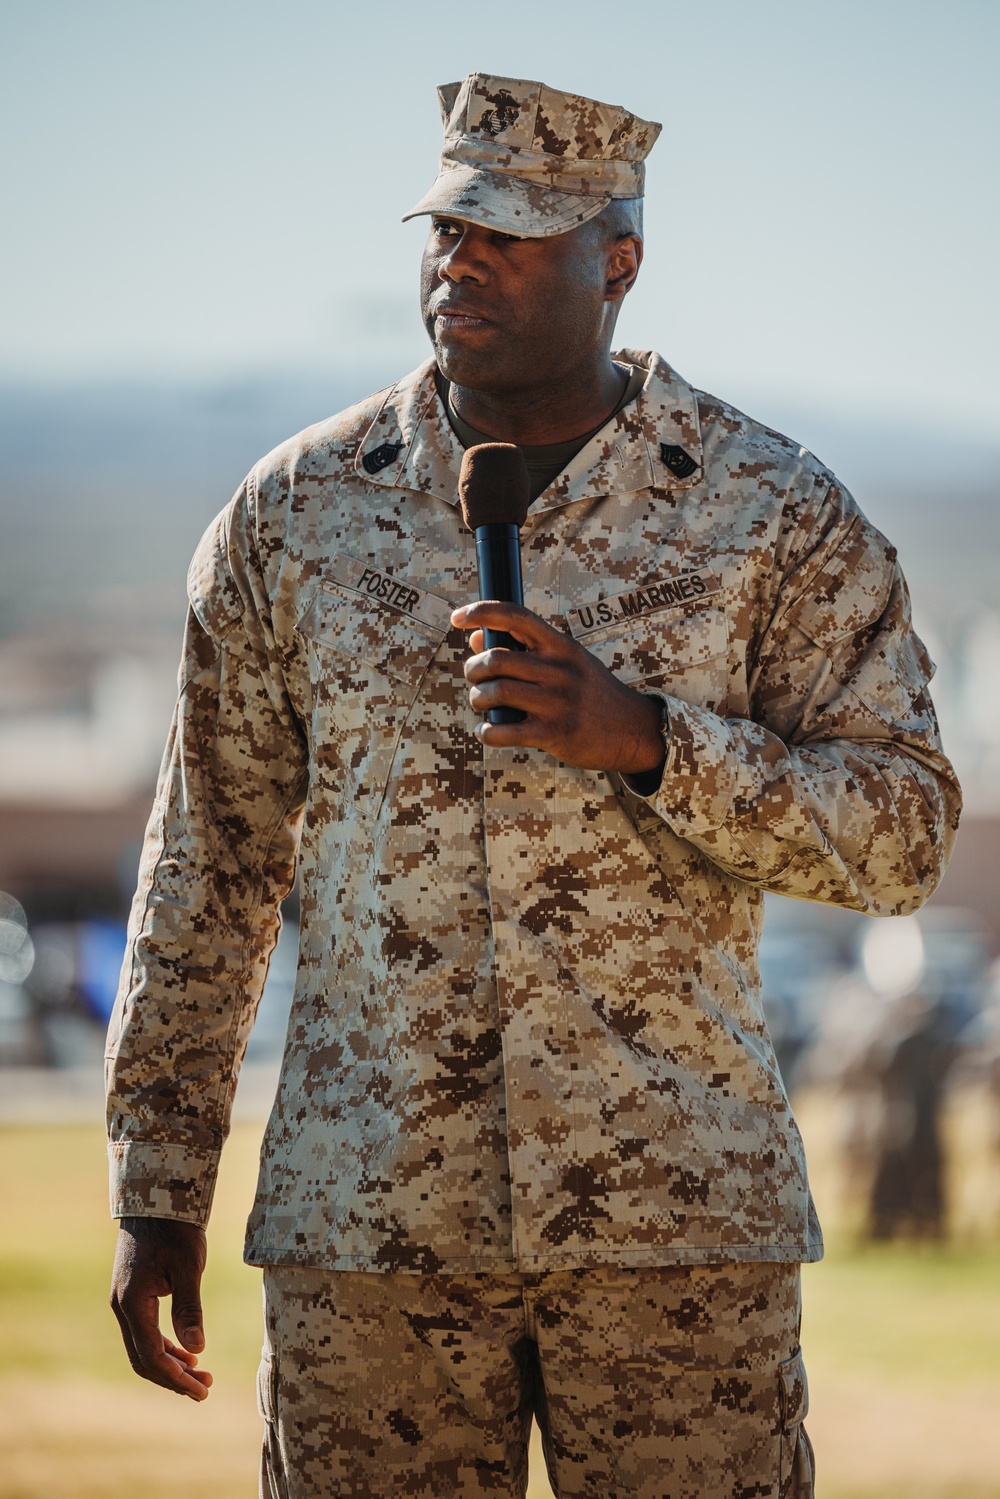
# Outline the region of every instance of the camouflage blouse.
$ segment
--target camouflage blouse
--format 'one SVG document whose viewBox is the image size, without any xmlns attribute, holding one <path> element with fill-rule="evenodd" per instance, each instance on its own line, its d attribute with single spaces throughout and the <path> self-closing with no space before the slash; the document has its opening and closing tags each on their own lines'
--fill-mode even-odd
<svg viewBox="0 0 1000 1499">
<path fill-rule="evenodd" d="M 661 789 L 642 800 L 613 775 L 566 767 L 543 752 L 482 748 L 461 671 L 468 638 L 450 626 L 450 609 L 477 596 L 475 549 L 455 503 L 462 449 L 440 406 L 432 366 L 291 440 L 262 460 L 205 536 L 194 559 L 179 698 L 146 838 L 108 1064 L 113 1212 L 206 1221 L 239 1068 L 277 933 L 277 906 L 298 870 L 302 902 L 298 978 L 280 1085 L 266 1134 L 246 1248 L 249 1261 L 371 1270 L 464 1271 L 818 1258 L 822 1251 L 800 1143 L 763 1018 L 757 956 L 764 890 L 886 915 L 914 910 L 940 880 L 958 819 L 959 795 L 926 690 L 932 667 L 916 635 L 894 551 L 811 454 L 687 384 L 657 356 L 629 351 L 617 357 L 649 368 L 643 391 L 598 432 L 533 505 L 521 537 L 528 607 L 581 642 L 625 682 L 666 697 L 671 727 Z"/>
</svg>

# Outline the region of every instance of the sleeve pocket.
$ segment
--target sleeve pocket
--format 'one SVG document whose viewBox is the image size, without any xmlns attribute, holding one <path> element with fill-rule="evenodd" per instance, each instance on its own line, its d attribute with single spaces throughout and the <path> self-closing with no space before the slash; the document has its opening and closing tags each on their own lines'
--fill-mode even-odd
<svg viewBox="0 0 1000 1499">
<path fill-rule="evenodd" d="M 896 551 L 882 534 L 857 516 L 834 553 L 809 580 L 787 612 L 787 618 L 811 640 L 832 655 L 836 655 L 839 647 L 879 620 L 888 603 L 896 571 Z"/>
</svg>

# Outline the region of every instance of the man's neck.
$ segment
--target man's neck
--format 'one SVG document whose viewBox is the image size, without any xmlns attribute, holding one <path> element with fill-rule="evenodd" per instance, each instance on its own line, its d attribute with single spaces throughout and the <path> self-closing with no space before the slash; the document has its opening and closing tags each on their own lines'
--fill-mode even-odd
<svg viewBox="0 0 1000 1499">
<path fill-rule="evenodd" d="M 450 386 L 450 399 L 453 409 L 468 425 L 498 441 L 528 446 L 538 446 L 567 442 L 602 425 L 617 409 L 628 379 L 627 372 L 609 358 L 601 366 L 581 377 L 578 373 L 563 382 L 551 382 L 531 391 L 499 392 L 475 390 L 456 384 Z"/>
</svg>

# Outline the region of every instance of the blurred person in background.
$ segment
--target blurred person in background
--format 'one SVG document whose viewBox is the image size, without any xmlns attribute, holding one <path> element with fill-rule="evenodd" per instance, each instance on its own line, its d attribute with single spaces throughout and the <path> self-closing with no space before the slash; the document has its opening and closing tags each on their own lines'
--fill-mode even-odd
<svg viewBox="0 0 1000 1499">
<path fill-rule="evenodd" d="M 1000 1164 L 1000 958 L 990 964 L 984 978 L 981 1007 L 958 1036 L 959 1052 L 957 1071 L 959 1084 L 970 1084 L 981 1090 L 988 1120 L 987 1128 L 992 1157 L 994 1188 L 987 1209 L 992 1222 L 1000 1212 L 1000 1174 L 996 1171 Z"/>
<path fill-rule="evenodd" d="M 991 967 L 989 979 L 989 999 L 982 1026 L 983 1072 L 994 1110 L 994 1141 L 998 1154 L 1000 1154 L 1000 959 Z"/>
<path fill-rule="evenodd" d="M 946 1081 L 958 1051 L 941 1006 L 916 990 L 885 1008 L 881 1027 L 865 1058 L 865 1069 L 873 1079 L 878 1100 L 872 1144 L 873 1166 L 867 1232 L 873 1241 L 897 1238 L 938 1239 L 943 1236 L 946 1204 L 941 1119 Z"/>
<path fill-rule="evenodd" d="M 264 1268 L 266 1339 L 260 1375 L 263 1495 L 524 1493 L 530 1423 L 537 1418 L 556 1495 L 813 1494 L 799 1325 L 799 1265 L 823 1252 L 801 1146 L 763 1018 L 756 959 L 764 889 L 886 915 L 914 909 L 941 878 L 957 823 L 959 796 L 926 689 L 930 675 L 892 549 L 813 455 L 688 384 L 657 354 L 610 350 L 617 313 L 640 268 L 643 162 L 660 129 L 626 110 L 524 81 L 476 74 L 439 90 L 446 137 L 439 178 L 410 215 L 430 216 L 421 298 L 435 357 L 395 386 L 291 440 L 261 462 L 203 540 L 192 566 L 182 686 L 143 855 L 108 1062 L 113 1211 L 122 1221 L 112 1300 L 136 1372 L 194 1400 L 208 1394 L 199 1288 L 214 1181 L 240 1065 L 276 935 L 278 906 L 298 870 L 301 894 L 300 966 L 281 1079 L 264 1144 L 245 1257 Z M 455 509 L 463 450 L 495 439 L 523 448 L 533 501 L 521 534 L 527 607 L 477 602 L 474 546 Z M 512 633 L 524 650 L 484 649 L 484 627 Z M 158 1331 L 158 1298 L 172 1297 L 173 1341 Z M 496 707 L 520 709 L 520 722 L 485 721 Z"/>
<path fill-rule="evenodd" d="M 947 1228 L 948 1164 L 942 1119 L 951 1083 L 981 1078 L 988 1063 L 986 998 L 988 957 L 982 935 L 964 912 L 939 906 L 935 911 L 891 923 L 861 923 L 853 967 L 835 987 L 813 1049 L 813 1074 L 836 1084 L 843 1107 L 843 1130 L 840 1144 L 853 1210 L 858 1212 L 862 1234 L 870 1240 L 938 1240 Z"/>
</svg>

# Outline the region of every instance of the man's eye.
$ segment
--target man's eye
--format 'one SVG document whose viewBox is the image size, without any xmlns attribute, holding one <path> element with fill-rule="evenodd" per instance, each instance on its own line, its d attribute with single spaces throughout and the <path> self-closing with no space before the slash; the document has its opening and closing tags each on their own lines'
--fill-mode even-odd
<svg viewBox="0 0 1000 1499">
<path fill-rule="evenodd" d="M 451 221 L 441 220 L 432 220 L 433 228 L 436 234 L 443 237 L 456 236 L 461 235 L 461 229 L 457 224 Z"/>
<path fill-rule="evenodd" d="M 521 236 L 499 231 L 494 231 L 494 238 L 501 241 L 510 242 L 523 242 L 526 236 Z"/>
</svg>

